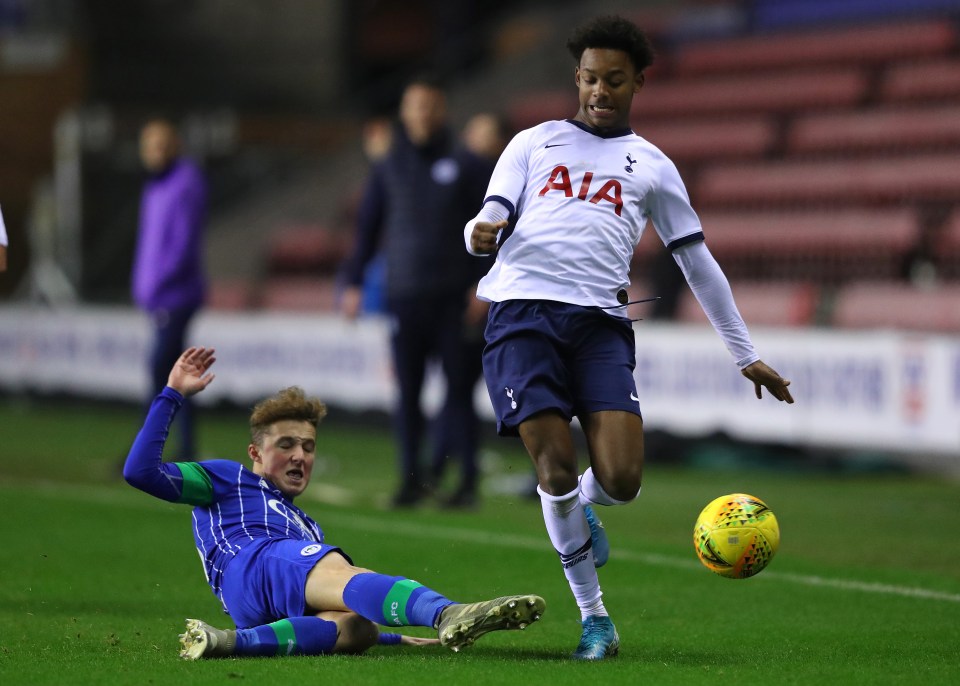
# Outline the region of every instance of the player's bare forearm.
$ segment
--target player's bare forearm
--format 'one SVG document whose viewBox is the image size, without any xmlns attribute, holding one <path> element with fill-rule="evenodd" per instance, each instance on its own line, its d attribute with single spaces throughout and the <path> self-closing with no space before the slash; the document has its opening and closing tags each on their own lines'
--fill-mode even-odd
<svg viewBox="0 0 960 686">
<path fill-rule="evenodd" d="M 167 385 L 185 397 L 189 397 L 203 390 L 212 382 L 216 376 L 208 371 L 215 361 L 215 350 L 202 347 L 189 347 L 180 357 L 174 365 L 168 377 Z"/>
<path fill-rule="evenodd" d="M 778 400 L 793 404 L 794 400 L 788 388 L 791 382 L 781 377 L 777 372 L 762 361 L 758 360 L 740 371 L 743 375 L 754 383 L 756 396 L 759 400 L 762 396 L 762 388 L 767 388 L 768 392 Z"/>
<path fill-rule="evenodd" d="M 474 253 L 481 254 L 490 254 L 496 251 L 497 247 L 497 237 L 500 231 L 507 226 L 508 222 L 506 220 L 502 220 L 494 223 L 488 222 L 477 222 L 474 226 L 471 235 L 471 249 Z"/>
<path fill-rule="evenodd" d="M 406 646 L 413 646 L 420 647 L 438 645 L 440 644 L 439 639 L 431 638 L 425 638 L 402 635 L 401 638 L 400 644 Z"/>
</svg>

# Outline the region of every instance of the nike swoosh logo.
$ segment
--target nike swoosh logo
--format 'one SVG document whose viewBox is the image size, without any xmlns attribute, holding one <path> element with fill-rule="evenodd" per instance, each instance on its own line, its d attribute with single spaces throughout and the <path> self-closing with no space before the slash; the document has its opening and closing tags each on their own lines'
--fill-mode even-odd
<svg viewBox="0 0 960 686">
<path fill-rule="evenodd" d="M 547 144 L 543 147 L 548 148 L 571 145 L 569 144 Z"/>
<path fill-rule="evenodd" d="M 629 397 L 632 400 L 639 403 L 639 397 L 635 395 L 635 394 L 631 392 Z"/>
</svg>

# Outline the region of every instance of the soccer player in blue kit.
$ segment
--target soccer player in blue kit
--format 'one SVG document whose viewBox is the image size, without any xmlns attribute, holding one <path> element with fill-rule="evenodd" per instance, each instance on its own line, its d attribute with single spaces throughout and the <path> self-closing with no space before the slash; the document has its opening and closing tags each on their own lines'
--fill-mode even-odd
<svg viewBox="0 0 960 686">
<path fill-rule="evenodd" d="M 213 381 L 214 350 L 191 346 L 180 356 L 169 374 L 167 385 L 156 397 L 125 462 L 124 477 L 133 486 L 165 501 L 195 505 L 192 518 L 195 541 L 208 583 L 238 628 L 223 631 L 196 619 L 188 619 L 179 654 L 187 659 L 249 655 L 360 653 L 376 643 L 418 645 L 438 643 L 457 651 L 491 630 L 522 629 L 539 618 L 546 607 L 542 598 L 534 595 L 514 595 L 471 604 L 456 603 L 411 579 L 381 574 L 355 566 L 344 551 L 325 542 L 323 530 L 293 502 L 309 485 L 316 450 L 317 425 L 326 413 L 325 405 L 296 387 L 287 388 L 255 405 L 250 420 L 252 440 L 247 450 L 253 469 L 231 460 L 162 463 L 162 453 L 172 420 L 185 399 L 203 390 Z M 438 639 L 424 639 L 379 632 L 378 626 L 429 626 L 438 630 Z"/>
<path fill-rule="evenodd" d="M 581 613 L 582 635 L 573 658 L 596 661 L 619 652 L 619 635 L 603 604 L 596 568 L 606 563 L 610 543 L 593 507 L 627 504 L 639 495 L 644 452 L 641 413 L 634 376 L 636 339 L 625 310 L 631 257 L 648 219 L 673 256 L 705 312 L 744 375 L 753 382 L 758 399 L 763 387 L 778 400 L 793 403 L 788 381 L 760 360 L 734 302 L 728 281 L 704 243 L 704 233 L 675 166 L 660 150 L 632 131 L 629 125 L 633 96 L 640 92 L 654 53 L 646 37 L 635 25 L 619 17 L 600 17 L 575 31 L 567 45 L 576 62 L 575 81 L 579 91 L 579 109 L 573 119 L 546 122 L 517 134 L 498 160 L 480 213 L 464 227 L 467 250 L 474 255 L 497 254 L 496 262 L 478 286 L 477 297 L 492 302 L 485 334 L 484 373 L 501 435 L 519 435 L 534 463 L 546 528 Z M 580 475 L 570 424 L 577 416 L 587 440 L 589 467 Z"/>
</svg>

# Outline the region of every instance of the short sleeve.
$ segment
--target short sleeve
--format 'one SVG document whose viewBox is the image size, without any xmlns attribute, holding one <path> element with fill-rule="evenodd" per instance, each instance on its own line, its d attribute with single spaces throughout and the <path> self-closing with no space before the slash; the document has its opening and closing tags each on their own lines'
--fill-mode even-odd
<svg viewBox="0 0 960 686">
<path fill-rule="evenodd" d="M 533 129 L 528 129 L 517 134 L 504 149 L 495 167 L 489 182 L 484 202 L 491 200 L 499 201 L 509 210 L 511 217 L 516 216 L 516 209 L 525 189 L 530 150 L 530 140 Z"/>
<path fill-rule="evenodd" d="M 666 247 L 671 251 L 681 246 L 704 238 L 699 218 L 691 206 L 688 193 L 676 167 L 670 160 L 664 157 L 662 161 L 659 184 L 647 197 L 647 212 L 657 233 Z"/>
</svg>

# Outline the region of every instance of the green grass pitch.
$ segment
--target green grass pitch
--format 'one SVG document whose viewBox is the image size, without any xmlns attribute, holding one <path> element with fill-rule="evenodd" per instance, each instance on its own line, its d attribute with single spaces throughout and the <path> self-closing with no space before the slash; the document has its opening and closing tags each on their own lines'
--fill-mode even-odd
<svg viewBox="0 0 960 686">
<path fill-rule="evenodd" d="M 960 684 L 960 483 L 939 479 L 884 475 L 849 476 L 753 469 L 716 470 L 667 467 L 649 455 L 642 496 L 628 507 L 601 510 L 614 551 L 601 576 L 606 602 L 622 636 L 621 655 L 604 663 L 580 664 L 567 659 L 579 636 L 578 614 L 542 525 L 539 503 L 519 496 L 487 495 L 478 511 L 448 513 L 429 506 L 409 512 L 389 512 L 380 504 L 393 485 L 393 451 L 387 433 L 347 426 L 334 417 L 321 427 L 315 487 L 298 501 L 324 528 L 328 541 L 343 546 L 360 566 L 414 578 L 458 600 L 475 600 L 507 593 L 534 592 L 548 600 L 545 618 L 525 631 L 491 634 L 458 655 L 446 650 L 379 647 L 362 656 L 237 659 L 188 663 L 177 658 L 177 637 L 187 616 L 230 627 L 205 583 L 190 532 L 189 507 L 163 504 L 122 484 L 117 467 L 137 427 L 140 413 L 132 409 L 5 401 L 0 404 L 0 502 L 4 520 L 0 560 L 0 684 L 381 684 L 402 685 L 453 684 Z M 696 513 L 713 497 L 738 490 L 760 496 L 773 508 L 780 522 L 783 544 L 768 570 L 740 582 L 714 576 L 696 561 L 691 534 Z M 247 441 L 243 414 L 201 410 L 199 431 L 203 456 L 242 458 Z M 530 473 L 518 443 L 494 437 L 485 446 L 499 455 L 489 460 L 488 482 Z"/>
</svg>

